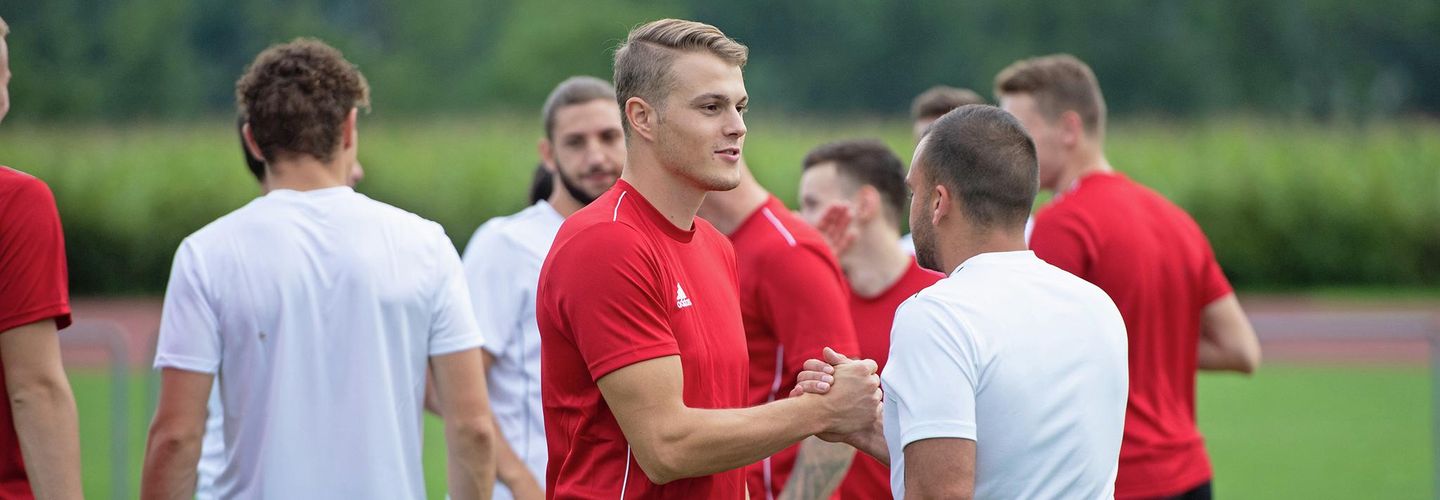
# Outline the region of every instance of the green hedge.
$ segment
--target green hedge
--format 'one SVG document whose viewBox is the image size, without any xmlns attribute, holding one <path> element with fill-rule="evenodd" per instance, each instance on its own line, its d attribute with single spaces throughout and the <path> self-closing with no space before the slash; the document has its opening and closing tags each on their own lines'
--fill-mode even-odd
<svg viewBox="0 0 1440 500">
<path fill-rule="evenodd" d="M 1237 285 L 1249 288 L 1301 287 L 1323 285 L 1440 285 L 1440 124 L 1424 122 L 1374 124 L 1363 127 L 1302 125 L 1241 119 L 1188 124 L 1130 121 L 1111 126 L 1108 146 L 1111 162 L 1120 170 L 1163 193 L 1191 211 L 1209 235 L 1228 274 Z M 0 127 L 0 162 L 34 174 L 48 182 L 55 191 L 66 231 L 73 292 L 80 294 L 162 292 L 175 248 L 183 237 L 255 196 L 259 191 L 243 165 L 229 118 L 204 123 L 136 125 L 122 128 L 54 125 L 37 128 Z M 527 116 L 491 116 L 426 122 L 368 117 L 361 124 L 361 158 L 368 173 L 360 191 L 442 223 L 459 247 L 485 219 L 520 209 L 536 157 L 537 119 Z M 752 114 L 746 156 L 763 183 L 793 205 L 800 160 L 809 148 L 832 139 L 880 136 L 908 160 L 912 147 L 907 123 L 866 119 L 782 119 Z"/>
</svg>

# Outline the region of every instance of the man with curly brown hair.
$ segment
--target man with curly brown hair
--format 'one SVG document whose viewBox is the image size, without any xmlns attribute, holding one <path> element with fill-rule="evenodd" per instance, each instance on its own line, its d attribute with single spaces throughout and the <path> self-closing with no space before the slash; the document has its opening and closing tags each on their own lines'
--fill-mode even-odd
<svg viewBox="0 0 1440 500">
<path fill-rule="evenodd" d="M 432 373 L 444 416 L 452 497 L 487 498 L 494 475 L 493 429 L 485 389 L 478 332 L 457 253 L 439 225 L 357 193 L 346 184 L 357 154 L 357 109 L 368 106 L 369 89 L 362 74 L 335 49 L 317 40 L 300 39 L 263 50 L 236 84 L 237 101 L 247 150 L 264 161 L 266 194 L 187 237 L 177 251 L 165 300 L 155 365 L 163 371 L 160 399 L 149 437 L 141 491 L 142 498 L 178 498 L 192 495 L 210 388 L 217 385 L 224 416 L 225 463 L 214 485 L 220 498 L 424 498 L 420 438 L 422 401 L 427 371 Z"/>
</svg>

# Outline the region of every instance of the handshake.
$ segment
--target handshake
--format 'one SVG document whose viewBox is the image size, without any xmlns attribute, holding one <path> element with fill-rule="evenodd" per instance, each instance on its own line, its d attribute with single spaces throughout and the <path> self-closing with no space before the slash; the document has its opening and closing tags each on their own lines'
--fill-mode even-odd
<svg viewBox="0 0 1440 500">
<path fill-rule="evenodd" d="M 812 398 L 822 406 L 824 418 L 824 431 L 815 435 L 821 439 L 832 442 L 842 442 L 858 448 L 878 438 L 883 442 L 883 435 L 881 413 L 882 394 L 876 363 L 870 359 L 853 360 L 827 347 L 823 351 L 824 360 L 812 359 L 806 361 L 797 377 L 796 385 L 789 395 L 793 398 Z"/>
</svg>

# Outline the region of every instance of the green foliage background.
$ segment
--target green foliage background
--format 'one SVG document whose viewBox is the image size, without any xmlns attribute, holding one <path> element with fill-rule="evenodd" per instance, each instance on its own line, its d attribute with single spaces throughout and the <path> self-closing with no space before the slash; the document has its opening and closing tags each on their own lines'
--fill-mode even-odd
<svg viewBox="0 0 1440 500">
<path fill-rule="evenodd" d="M 611 51 L 632 26 L 661 17 L 683 17 L 712 23 L 752 48 L 748 79 L 754 105 L 821 115 L 838 113 L 898 114 L 915 94 L 937 82 L 972 87 L 988 95 L 994 73 L 1018 58 L 1060 51 L 1077 54 L 1093 66 L 1116 113 L 1191 117 L 1238 111 L 1331 119 L 1370 119 L 1413 114 L 1440 115 L 1440 29 L 1440 3 L 1425 0 L 1309 1 L 1184 0 L 1055 2 L 1047 0 L 784 1 L 494 0 L 25 0 L 0 6 L 11 26 L 16 120 L 175 118 L 230 110 L 235 77 L 265 45 L 304 35 L 328 40 L 361 66 L 374 85 L 377 113 L 422 114 L 505 110 L 531 112 L 553 84 L 569 74 L 609 75 Z"/>
<path fill-rule="evenodd" d="M 1209 236 L 1222 264 L 1236 285 L 1252 290 L 1330 285 L 1437 286 L 1440 278 L 1440 124 L 1417 121 L 1354 126 L 1281 124 L 1267 121 L 1215 120 L 1190 123 L 1135 121 L 1114 124 L 1107 140 L 1111 162 L 1120 170 L 1188 208 Z M 186 125 L 88 126 L 7 126 L 0 129 L 0 160 L 45 179 L 55 192 L 65 226 L 73 291 L 78 294 L 162 292 L 173 254 L 182 238 L 258 195 L 258 186 L 243 166 L 232 120 L 226 119 Z M 538 116 L 490 115 L 485 117 L 422 120 L 361 120 L 361 159 L 368 173 L 359 191 L 440 222 L 460 249 L 483 220 L 523 208 L 540 130 Z M 745 155 L 760 181 L 793 207 L 802 156 L 810 148 L 839 138 L 881 137 L 907 161 L 913 148 L 907 123 L 894 120 L 795 120 L 773 111 L 757 110 L 750 118 Z"/>
</svg>

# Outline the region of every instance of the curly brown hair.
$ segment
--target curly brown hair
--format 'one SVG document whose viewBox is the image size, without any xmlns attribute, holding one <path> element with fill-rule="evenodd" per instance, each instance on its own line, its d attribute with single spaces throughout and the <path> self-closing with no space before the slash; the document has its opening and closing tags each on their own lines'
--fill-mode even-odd
<svg viewBox="0 0 1440 500">
<path fill-rule="evenodd" d="M 288 43 L 273 45 L 260 53 L 236 83 L 236 95 L 238 111 L 242 119 L 250 125 L 251 133 L 267 162 L 273 162 L 281 155 L 308 155 L 328 163 L 338 148 L 340 139 L 340 127 L 352 109 L 369 107 L 369 89 L 366 80 L 357 67 L 345 59 L 340 51 L 316 39 L 298 38 Z"/>
</svg>

